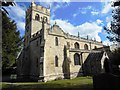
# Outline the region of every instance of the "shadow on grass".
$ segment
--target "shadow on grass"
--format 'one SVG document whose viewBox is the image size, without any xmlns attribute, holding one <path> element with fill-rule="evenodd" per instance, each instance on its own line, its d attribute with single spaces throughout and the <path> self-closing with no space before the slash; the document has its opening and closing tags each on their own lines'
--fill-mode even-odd
<svg viewBox="0 0 120 90">
<path fill-rule="evenodd" d="M 64 89 L 64 88 L 66 89 L 73 90 L 77 89 L 82 90 L 93 90 L 93 82 L 91 77 L 79 77 L 79 78 L 68 80 L 61 80 L 53 81 L 49 81 L 45 83 L 46 82 L 23 82 L 19 83 L 21 82 L 11 83 L 4 83 L 2 84 L 3 88 L 2 90 L 39 90 L 54 89 L 62 89 L 60 88 Z"/>
<path fill-rule="evenodd" d="M 37 85 L 21 85 L 17 86 L 16 84 L 16 86 L 10 85 L 6 85 L 6 88 L 1 89 L 4 90 L 40 90 L 53 89 L 59 89 L 64 88 L 65 89 L 74 90 L 79 88 L 79 90 L 93 90 L 93 86 L 89 84 L 83 85 L 72 85 L 71 87 L 71 84 L 68 88 L 68 85 L 64 85 L 64 86 L 60 84 L 54 84 L 56 85 L 52 84 L 48 85 L 50 84 L 45 84 L 41 85 L 43 84 L 39 84 Z"/>
</svg>

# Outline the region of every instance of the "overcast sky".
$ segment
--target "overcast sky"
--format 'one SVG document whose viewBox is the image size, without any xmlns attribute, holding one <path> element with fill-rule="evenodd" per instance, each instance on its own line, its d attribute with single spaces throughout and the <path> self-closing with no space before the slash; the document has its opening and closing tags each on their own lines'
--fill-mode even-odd
<svg viewBox="0 0 120 90">
<path fill-rule="evenodd" d="M 70 0 L 59 0 L 63 2 L 35 2 L 36 4 L 41 5 L 45 7 L 49 7 L 50 4 L 51 18 L 51 24 L 52 26 L 55 22 L 56 20 L 57 25 L 59 25 L 63 30 L 64 31 L 72 35 L 78 35 L 78 31 L 81 37 L 85 37 L 88 35 L 90 39 L 96 39 L 97 41 L 101 41 L 106 45 L 111 44 L 107 38 L 106 39 L 107 33 L 104 31 L 103 26 L 107 26 L 108 27 L 110 26 L 110 22 L 112 19 L 111 14 L 112 16 L 112 10 L 111 3 L 106 0 L 106 2 L 70 2 Z M 17 23 L 17 28 L 20 32 L 21 36 L 23 36 L 25 31 L 25 13 L 26 9 L 30 6 L 31 2 L 16 2 L 16 6 L 12 7 L 8 7 L 6 8 L 9 13 L 9 17 Z M 14 0 L 17 1 L 19 0 Z M 48 1 L 50 0 L 45 0 Z M 53 0 L 55 1 L 57 0 Z"/>
</svg>

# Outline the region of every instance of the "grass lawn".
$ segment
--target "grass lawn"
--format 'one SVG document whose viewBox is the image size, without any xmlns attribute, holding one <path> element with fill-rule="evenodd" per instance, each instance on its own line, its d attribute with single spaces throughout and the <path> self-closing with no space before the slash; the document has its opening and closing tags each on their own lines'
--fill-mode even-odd
<svg viewBox="0 0 120 90">
<path fill-rule="evenodd" d="M 61 80 L 53 81 L 49 81 L 45 83 L 46 82 L 23 82 L 11 83 L 3 82 L 2 85 L 2 89 L 5 90 L 3 89 L 7 90 L 11 89 L 10 90 L 12 89 L 13 90 L 15 89 L 20 90 L 26 89 L 27 90 L 40 90 L 40 88 L 44 89 L 51 88 L 72 88 L 70 89 L 74 88 L 72 89 L 78 88 L 82 88 L 79 90 L 92 90 L 93 88 L 93 84 L 92 77 L 79 77 L 74 79 L 68 80 Z"/>
</svg>

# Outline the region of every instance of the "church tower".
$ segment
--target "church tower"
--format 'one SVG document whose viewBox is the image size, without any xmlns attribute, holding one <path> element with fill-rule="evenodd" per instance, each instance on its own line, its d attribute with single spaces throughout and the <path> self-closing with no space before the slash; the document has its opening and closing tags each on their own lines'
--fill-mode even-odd
<svg viewBox="0 0 120 90">
<path fill-rule="evenodd" d="M 44 29 L 49 28 L 50 24 L 50 9 L 48 8 L 43 7 L 39 5 L 35 4 L 35 2 L 32 2 L 30 7 L 27 9 L 26 14 L 26 18 L 25 33 L 25 47 L 29 46 L 30 37 L 31 39 L 33 35 L 39 31 L 41 31 L 43 27 L 42 23 L 44 22 Z M 45 32 L 44 33 L 45 35 Z"/>
<path fill-rule="evenodd" d="M 84 74 L 85 71 L 89 73 L 93 68 L 94 64 L 98 63 L 97 61 L 101 61 L 99 62 L 100 64 L 102 59 L 103 53 L 102 52 L 96 49 L 95 48 L 95 47 L 99 49 L 100 47 L 102 50 L 103 44 L 100 42 L 98 42 L 96 41 L 83 38 L 80 37 L 78 32 L 78 36 L 74 36 L 64 32 L 64 30 L 62 30 L 62 28 L 55 24 L 54 25 L 50 27 L 50 8 L 46 8 L 40 5 L 37 5 L 37 3 L 32 2 L 28 9 L 26 11 L 26 17 L 25 34 L 24 47 L 17 61 L 18 71 L 18 76 L 20 76 L 24 81 L 27 77 L 29 81 L 30 79 L 34 80 L 38 80 L 36 81 L 42 80 L 46 81 L 53 80 L 61 78 L 61 79 L 66 78 L 74 78 L 80 76 Z M 87 60 L 88 59 L 93 61 L 94 57 L 91 58 L 91 55 L 94 55 L 96 59 L 94 61 L 96 61 L 95 63 L 93 62 L 90 66 L 89 62 L 92 62 L 90 61 L 88 62 L 87 67 L 85 68 L 83 68 L 83 65 Z M 97 70 L 96 68 L 98 67 L 97 64 L 94 71 L 98 71 Z M 88 58 L 89 56 L 90 58 L 90 59 Z M 100 70 L 99 67 L 98 70 Z M 84 69 L 84 73 L 83 70 L 83 69 Z M 101 55 L 101 59 L 100 57 Z M 98 56 L 98 60 L 97 58 Z"/>
<path fill-rule="evenodd" d="M 35 2 L 32 2 L 30 6 L 27 10 L 26 13 L 26 17 L 25 32 L 24 49 L 24 54 L 23 58 L 24 58 L 23 62 L 25 65 L 24 64 L 23 74 L 24 75 L 35 77 L 43 76 L 44 71 L 43 68 L 44 60 L 43 62 L 44 58 L 44 53 L 45 41 L 46 37 L 47 29 L 50 28 L 50 9 L 36 4 Z"/>
</svg>

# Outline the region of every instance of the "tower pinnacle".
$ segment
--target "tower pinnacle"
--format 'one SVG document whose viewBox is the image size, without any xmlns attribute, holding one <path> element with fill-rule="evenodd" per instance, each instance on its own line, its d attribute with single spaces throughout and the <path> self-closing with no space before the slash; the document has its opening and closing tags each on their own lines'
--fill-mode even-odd
<svg viewBox="0 0 120 90">
<path fill-rule="evenodd" d="M 78 33 L 78 37 L 80 37 L 79 31 Z"/>
<path fill-rule="evenodd" d="M 57 24 L 55 20 L 55 26 Z"/>
<path fill-rule="evenodd" d="M 34 0 L 32 0 L 31 5 L 31 6 L 35 6 L 35 4 Z"/>
</svg>

